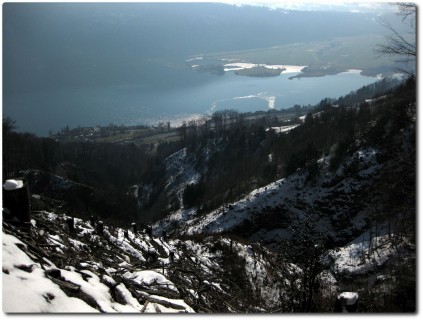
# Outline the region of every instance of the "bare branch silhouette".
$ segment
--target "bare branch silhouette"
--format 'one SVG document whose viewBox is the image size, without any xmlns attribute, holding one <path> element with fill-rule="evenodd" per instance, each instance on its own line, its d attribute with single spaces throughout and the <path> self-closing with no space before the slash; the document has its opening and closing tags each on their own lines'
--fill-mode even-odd
<svg viewBox="0 0 423 320">
<path fill-rule="evenodd" d="M 417 8 L 416 4 L 412 3 L 395 3 L 399 10 L 398 14 L 404 23 L 408 23 L 410 30 L 405 33 L 401 33 L 397 30 L 388 22 L 384 20 L 380 21 L 381 25 L 387 29 L 390 33 L 385 38 L 385 43 L 376 46 L 375 53 L 381 56 L 385 55 L 389 55 L 397 57 L 395 61 L 402 63 L 407 63 L 415 61 L 417 52 L 416 41 L 416 32 L 415 27 Z"/>
</svg>

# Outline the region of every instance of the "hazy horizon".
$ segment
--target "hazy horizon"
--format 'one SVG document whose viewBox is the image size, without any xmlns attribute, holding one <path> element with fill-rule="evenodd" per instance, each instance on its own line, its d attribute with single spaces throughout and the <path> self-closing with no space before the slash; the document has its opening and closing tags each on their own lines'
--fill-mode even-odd
<svg viewBox="0 0 423 320">
<path fill-rule="evenodd" d="M 23 122 L 24 113 L 46 113 L 46 117 L 37 116 L 32 120 L 38 122 L 37 127 L 46 127 L 45 132 L 57 124 L 57 118 L 48 120 L 48 112 L 60 113 L 64 109 L 62 122 L 66 122 L 65 114 L 78 113 L 81 106 L 72 105 L 67 98 L 70 92 L 93 89 L 83 104 L 88 105 L 90 100 L 101 101 L 105 98 L 89 96 L 101 88 L 121 86 L 149 86 L 154 90 L 164 89 L 159 96 L 167 91 L 208 82 L 211 76 L 188 71 L 187 60 L 193 56 L 271 48 L 299 43 L 307 44 L 333 42 L 340 46 L 343 39 L 354 39 L 354 37 L 381 36 L 384 31 L 377 19 L 381 16 L 392 20 L 396 16 L 392 13 L 372 10 L 366 13 L 333 11 L 297 11 L 275 10 L 260 6 L 241 6 L 218 3 L 18 3 L 4 3 L 3 8 L 3 117 L 10 116 L 16 120 L 19 131 L 35 130 Z M 308 65 L 315 62 L 306 57 L 301 62 L 298 58 L 297 65 Z M 376 59 L 367 63 L 377 66 L 387 64 Z M 337 8 L 352 8 L 364 5 L 352 4 L 348 7 L 336 5 Z M 301 8 L 302 3 L 298 3 L 296 8 Z M 117 101 L 114 108 L 120 108 Z M 376 4 L 379 8 L 385 4 Z M 365 8 L 374 8 L 366 4 Z"/>
</svg>

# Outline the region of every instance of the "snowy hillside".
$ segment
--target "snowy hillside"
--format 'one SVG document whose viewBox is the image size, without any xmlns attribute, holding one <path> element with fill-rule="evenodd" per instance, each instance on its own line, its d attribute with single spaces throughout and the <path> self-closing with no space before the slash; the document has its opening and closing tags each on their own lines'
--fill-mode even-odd
<svg viewBox="0 0 423 320">
<path fill-rule="evenodd" d="M 100 222 L 93 228 L 89 222 L 74 218 L 74 229 L 69 228 L 70 217 L 47 212 L 34 212 L 30 230 L 26 230 L 7 223 L 3 223 L 3 310 L 7 313 L 39 312 L 46 313 L 160 313 L 225 312 L 285 312 L 291 310 L 291 296 L 301 288 L 298 280 L 303 271 L 300 266 L 280 260 L 280 256 L 258 244 L 245 244 L 218 235 L 200 238 L 170 239 L 142 232 L 106 226 L 101 231 Z M 345 246 L 324 253 L 321 258 L 325 266 L 317 277 L 320 288 L 320 298 L 327 311 L 331 311 L 337 294 L 342 291 L 356 289 L 344 278 L 353 275 L 369 277 L 382 286 L 393 279 L 386 266 L 393 261 L 407 257 L 415 248 L 404 239 L 390 240 L 396 236 L 385 231 L 385 235 L 373 238 L 370 242 L 369 233 L 364 233 Z"/>
<path fill-rule="evenodd" d="M 379 98 L 370 91 L 365 95 L 368 101 L 359 102 L 363 94 L 352 94 L 339 101 L 350 101 L 354 106 L 332 106 L 331 100 L 322 100 L 317 113 L 308 113 L 303 124 L 284 132 L 285 123 L 276 124 L 266 131 L 265 118 L 250 127 L 241 125 L 212 132 L 193 127 L 184 141 L 164 145 L 145 159 L 148 164 L 126 171 L 127 177 L 113 174 L 137 148 L 123 149 L 110 168 L 102 159 L 98 164 L 105 164 L 103 175 L 85 167 L 81 160 L 78 170 L 69 162 L 75 172 L 61 172 L 65 163 L 61 160 L 51 172 L 28 168 L 17 173 L 3 184 L 3 310 L 7 313 L 43 312 L 120 313 L 226 313 L 327 312 L 344 310 L 353 299 L 355 311 L 362 312 L 416 312 L 416 112 L 414 79 L 410 78 L 407 82 Z M 122 183 L 120 188 L 103 185 L 112 176 Z M 80 152 L 87 152 L 91 148 L 84 146 Z"/>
<path fill-rule="evenodd" d="M 33 215 L 32 226 L 30 232 L 17 229 L 5 223 L 3 233 L 3 311 L 8 312 L 180 312 L 194 312 L 182 299 L 177 299 L 178 293 L 172 282 L 154 269 L 139 272 L 135 266 L 146 262 L 146 250 L 159 246 L 160 240 L 152 238 L 139 241 L 125 240 L 123 230 L 118 229 L 110 230 L 107 227 L 101 235 L 87 223 L 79 219 L 75 219 L 75 231 L 70 232 L 65 221 L 70 217 L 60 216 L 53 213 L 40 212 Z M 158 257 L 156 267 L 167 262 L 167 258 Z M 154 294 L 157 289 L 162 290 L 163 296 Z M 133 233 L 130 239 L 134 239 Z"/>
<path fill-rule="evenodd" d="M 89 222 L 74 218 L 74 229 L 69 225 L 70 217 L 42 211 L 33 213 L 30 230 L 26 230 L 7 223 L 3 223 L 3 310 L 8 313 L 21 312 L 107 312 L 140 313 L 219 312 L 259 312 L 275 310 L 283 293 L 276 280 L 281 276 L 274 268 L 275 255 L 260 247 L 252 247 L 223 237 L 209 237 L 200 241 L 169 239 L 140 232 L 107 226 L 101 231 L 100 222 L 93 228 Z"/>
<path fill-rule="evenodd" d="M 224 206 L 207 214 L 199 215 L 194 208 L 179 211 L 156 223 L 155 228 L 156 232 L 168 231 L 183 235 L 209 234 L 242 236 L 258 248 L 264 246 L 277 253 L 284 240 L 295 239 L 305 219 L 311 217 L 315 222 L 315 231 L 324 233 L 329 240 L 326 244 L 333 248 L 322 253 L 320 257 L 325 267 L 320 276 L 331 296 L 333 292 L 363 290 L 363 285 L 372 287 L 384 296 L 389 296 L 395 286 L 400 286 L 403 275 L 397 274 L 400 265 L 412 265 L 416 247 L 412 242 L 412 235 L 402 234 L 397 229 L 398 225 L 387 218 L 383 219 L 377 224 L 369 224 L 369 217 L 377 214 L 383 208 L 377 206 L 373 198 L 379 188 L 378 181 L 389 171 L 399 166 L 395 161 L 387 161 L 380 149 L 361 147 L 342 162 L 335 171 L 330 168 L 331 157 L 324 157 L 318 160 L 319 174 L 313 179 L 308 169 L 298 169 L 296 173 L 258 189 L 254 190 L 241 200 Z M 404 309 L 413 302 L 406 301 Z M 294 266 L 293 275 L 298 266 Z M 183 217 L 180 212 L 186 212 Z"/>
<path fill-rule="evenodd" d="M 181 219 L 179 212 L 160 221 L 155 226 L 158 231 L 164 229 L 177 228 L 181 234 L 212 233 L 226 233 L 237 230 L 245 229 L 250 240 L 272 245 L 283 239 L 289 238 L 291 234 L 291 227 L 307 214 L 320 213 L 318 217 L 320 228 L 328 231 L 335 241 L 350 237 L 359 232 L 365 225 L 364 221 L 367 211 L 358 206 L 354 208 L 354 200 L 364 193 L 380 172 L 381 165 L 377 160 L 378 151 L 372 148 L 359 150 L 334 173 L 329 170 L 330 157 L 321 158 L 318 162 L 320 169 L 320 173 L 315 182 L 311 183 L 307 169 L 299 170 L 294 174 L 263 187 L 253 191 L 243 199 L 237 202 L 228 204 L 206 215 L 195 217 L 193 212 L 190 219 Z M 342 223 L 348 221 L 347 225 L 342 229 Z M 354 173 L 350 168 L 356 165 Z M 260 225 L 259 229 L 255 229 L 254 225 Z"/>
<path fill-rule="evenodd" d="M 382 150 L 361 146 L 334 170 L 330 168 L 331 157 L 323 157 L 317 162 L 319 173 L 312 176 L 310 169 L 298 169 L 294 174 L 251 192 L 245 198 L 200 216 L 195 208 L 178 210 L 154 226 L 151 234 L 148 230 L 124 229 L 94 221 L 90 222 L 61 213 L 33 210 L 30 229 L 26 229 L 9 221 L 3 221 L 3 310 L 7 313 L 41 312 L 122 313 L 233 313 L 288 312 L 304 310 L 304 290 L 316 288 L 311 299 L 319 312 L 332 312 L 336 298 L 340 292 L 358 292 L 362 311 L 385 310 L 413 310 L 414 302 L 409 299 L 401 299 L 403 291 L 412 287 L 416 248 L 412 236 L 399 232 L 398 225 L 387 219 L 369 225 L 367 218 L 381 208 L 370 204 L 379 179 L 387 170 L 393 172 L 399 165 L 384 158 Z M 199 175 L 184 149 L 168 158 L 168 172 L 172 172 L 169 187 L 178 191 L 179 198 L 187 181 L 195 181 Z M 307 245 L 290 247 L 297 256 L 290 256 L 280 249 L 281 244 L 297 239 L 301 240 L 301 230 L 305 219 L 312 217 L 315 222 L 314 228 L 330 240 L 322 251 L 310 236 Z M 315 269 L 312 283 L 303 276 Z M 33 194 L 32 199 L 40 199 L 39 195 Z"/>
</svg>

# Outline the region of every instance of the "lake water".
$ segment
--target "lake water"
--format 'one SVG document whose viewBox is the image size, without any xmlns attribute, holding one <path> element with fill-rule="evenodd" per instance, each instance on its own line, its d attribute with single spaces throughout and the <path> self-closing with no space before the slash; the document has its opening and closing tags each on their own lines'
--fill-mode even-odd
<svg viewBox="0 0 423 320">
<path fill-rule="evenodd" d="M 160 86 L 160 81 L 144 82 L 138 85 L 124 85 L 68 89 L 49 92 L 34 92 L 16 95 L 3 95 L 3 116 L 10 116 L 15 120 L 19 131 L 28 131 L 44 137 L 50 129 L 54 132 L 68 125 L 70 127 L 104 125 L 112 123 L 117 125 L 156 124 L 160 121 L 170 121 L 175 125 L 190 117 L 208 114 L 216 110 L 235 109 L 241 112 L 285 108 L 298 104 L 302 105 L 315 104 L 325 97 L 336 98 L 378 80 L 373 77 L 365 77 L 354 71 L 324 77 L 304 78 L 289 80 L 296 73 L 288 73 L 275 77 L 261 78 L 237 76 L 228 71 L 222 76 L 195 73 L 194 71 L 184 71 L 184 80 L 188 76 L 196 77 L 196 81 L 179 82 L 177 77 L 163 79 L 164 86 Z M 161 73 L 160 77 L 166 77 L 166 73 Z"/>
</svg>

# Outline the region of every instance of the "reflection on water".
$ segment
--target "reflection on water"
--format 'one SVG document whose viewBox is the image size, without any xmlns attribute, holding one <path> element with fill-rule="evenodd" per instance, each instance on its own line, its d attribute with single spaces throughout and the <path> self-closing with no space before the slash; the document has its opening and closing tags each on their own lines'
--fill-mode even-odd
<svg viewBox="0 0 423 320">
<path fill-rule="evenodd" d="M 138 124 L 156 124 L 160 121 L 178 121 L 193 114 L 198 116 L 225 109 L 235 109 L 243 112 L 261 110 L 286 108 L 298 104 L 302 105 L 315 104 L 325 97 L 336 98 L 377 80 L 376 78 L 365 77 L 355 72 L 343 73 L 337 75 L 313 78 L 289 79 L 293 74 L 283 74 L 276 77 L 260 78 L 237 76 L 227 71 L 223 76 L 204 75 L 204 81 L 190 82 L 185 85 L 178 83 L 177 90 L 168 85 L 164 88 L 154 83 L 154 87 L 144 85 L 120 85 L 107 87 L 74 89 L 51 92 L 34 92 L 23 95 L 4 97 L 4 116 L 10 116 L 17 121 L 18 130 L 36 132 L 39 135 L 46 135 L 49 129 L 56 131 L 68 125 L 72 127 L 117 124 L 133 125 Z"/>
</svg>

